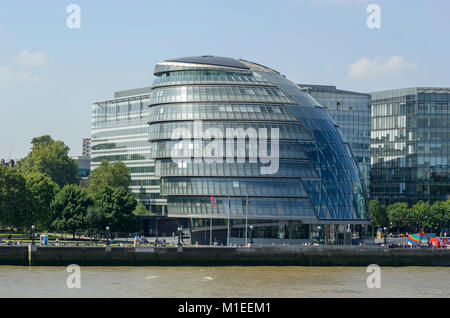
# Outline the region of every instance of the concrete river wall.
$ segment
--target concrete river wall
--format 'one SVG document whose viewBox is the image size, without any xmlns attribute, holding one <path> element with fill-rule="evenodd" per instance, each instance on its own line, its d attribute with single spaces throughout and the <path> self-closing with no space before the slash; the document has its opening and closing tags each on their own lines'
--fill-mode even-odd
<svg viewBox="0 0 450 318">
<path fill-rule="evenodd" d="M 280 266 L 286 265 L 309 266 L 366 266 L 370 264 L 377 264 L 381 266 L 450 266 L 450 249 L 408 249 L 367 246 L 290 246 L 276 247 L 272 246 L 262 247 L 159 247 L 50 247 L 31 246 L 19 247 L 1 246 L 0 251 L 0 265 L 65 266 L 72 264 L 83 266 L 248 266 L 269 265 Z"/>
</svg>

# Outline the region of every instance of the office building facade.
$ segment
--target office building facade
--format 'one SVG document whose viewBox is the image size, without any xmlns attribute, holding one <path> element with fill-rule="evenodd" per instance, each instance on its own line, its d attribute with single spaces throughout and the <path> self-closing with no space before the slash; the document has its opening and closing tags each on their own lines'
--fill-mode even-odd
<svg viewBox="0 0 450 318">
<path fill-rule="evenodd" d="M 370 159 L 371 155 L 370 151 L 370 122 L 371 100 L 371 95 L 369 94 L 338 89 L 334 86 L 306 84 L 298 84 L 305 90 L 325 108 L 339 127 L 346 141 L 350 145 L 356 160 L 367 191 L 370 189 Z"/>
<path fill-rule="evenodd" d="M 255 63 L 223 57 L 202 56 L 167 60 L 156 64 L 149 111 L 149 139 L 151 146 L 151 159 L 155 159 L 155 176 L 161 178 L 161 196 L 167 199 L 168 216 L 190 219 L 191 241 L 203 242 L 235 240 L 251 237 L 269 242 L 278 239 L 311 239 L 330 244 L 342 244 L 350 226 L 367 223 L 367 196 L 350 148 L 327 111 L 308 94 L 276 71 Z M 256 161 L 249 136 L 257 137 L 259 152 L 263 144 L 265 131 L 268 142 L 266 150 L 259 153 Z M 273 150 L 278 147 L 279 151 L 277 169 L 269 171 L 275 159 Z M 250 235 L 247 224 L 253 226 Z M 219 141 L 227 135 L 226 141 Z"/>
<path fill-rule="evenodd" d="M 91 171 L 100 165 L 102 160 L 115 161 L 122 161 L 131 171 L 131 191 L 136 195 L 137 199 L 153 212 L 161 213 L 164 200 L 159 197 L 159 178 L 154 176 L 154 160 L 150 158 L 150 146 L 148 139 L 149 127 L 147 123 L 149 111 L 150 87 L 116 92 L 113 99 L 94 102 L 92 106 L 92 134 Z"/>
<path fill-rule="evenodd" d="M 371 197 L 387 204 L 398 202 L 406 202 L 411 205 L 420 200 L 433 201 L 450 199 L 450 88 L 437 88 L 417 87 L 411 88 L 382 91 L 372 93 L 372 120 L 371 143 Z"/>
</svg>

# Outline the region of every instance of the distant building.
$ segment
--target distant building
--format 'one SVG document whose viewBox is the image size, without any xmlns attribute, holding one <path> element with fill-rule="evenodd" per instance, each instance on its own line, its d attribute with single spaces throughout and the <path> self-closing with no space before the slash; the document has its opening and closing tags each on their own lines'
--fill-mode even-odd
<svg viewBox="0 0 450 318">
<path fill-rule="evenodd" d="M 82 156 L 90 156 L 91 154 L 91 138 L 83 138 L 82 151 Z"/>
<path fill-rule="evenodd" d="M 15 160 L 11 159 L 7 161 L 8 160 L 2 159 L 0 161 L 0 165 L 1 165 L 11 168 L 15 167 Z"/>
<path fill-rule="evenodd" d="M 91 164 L 90 160 L 91 161 L 89 156 L 73 156 L 72 159 L 76 160 L 78 164 L 78 166 L 77 175 L 80 182 L 80 185 L 83 186 L 87 187 L 88 183 L 89 175 L 91 170 L 90 166 Z"/>
<path fill-rule="evenodd" d="M 325 107 L 328 112 L 338 125 L 345 139 L 350 146 L 353 152 L 366 187 L 369 193 L 370 173 L 370 121 L 371 95 L 363 93 L 338 89 L 334 86 L 306 84 L 298 84 L 303 88 L 323 106 Z"/>
<path fill-rule="evenodd" d="M 148 141 L 150 127 L 148 126 L 149 104 L 151 93 L 151 87 L 147 87 L 116 92 L 113 99 L 95 102 L 92 106 L 92 142 L 91 165 L 92 170 L 98 167 L 102 160 L 115 161 L 122 161 L 131 171 L 131 184 L 130 188 L 140 202 L 153 212 L 160 213 L 165 200 L 161 199 L 159 193 L 160 179 L 154 175 L 155 169 L 154 159 L 150 159 L 151 145 Z"/>
<path fill-rule="evenodd" d="M 387 204 L 398 202 L 406 202 L 411 205 L 420 200 L 433 201 L 450 199 L 450 88 L 438 88 L 416 87 L 410 88 L 381 91 L 372 93 L 372 120 L 371 143 L 372 162 L 371 177 L 371 197 Z"/>
</svg>

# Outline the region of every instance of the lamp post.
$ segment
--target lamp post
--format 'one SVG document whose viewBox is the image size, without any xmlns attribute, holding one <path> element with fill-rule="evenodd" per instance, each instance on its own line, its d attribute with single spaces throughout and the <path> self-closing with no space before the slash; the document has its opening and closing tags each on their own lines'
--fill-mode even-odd
<svg viewBox="0 0 450 318">
<path fill-rule="evenodd" d="M 249 229 L 250 227 L 250 244 L 253 244 L 253 232 L 254 226 L 252 225 L 250 225 Z"/>
<path fill-rule="evenodd" d="M 387 227 L 385 227 L 383 228 L 384 232 L 384 244 L 388 243 L 387 242 L 387 237 L 386 239 L 387 233 Z"/>
<path fill-rule="evenodd" d="M 319 225 L 317 229 L 318 229 L 318 244 L 320 244 L 320 234 L 321 226 Z"/>
<path fill-rule="evenodd" d="M 35 227 L 33 224 L 31 227 L 32 244 L 33 245 L 35 245 L 34 240 L 34 235 Z"/>
<path fill-rule="evenodd" d="M 180 227 L 177 228 L 178 236 L 178 246 L 181 246 L 181 238 L 182 228 Z"/>
<path fill-rule="evenodd" d="M 110 227 L 108 226 L 106 227 L 107 235 L 107 245 L 111 244 L 110 243 L 109 241 L 110 233 Z"/>
</svg>

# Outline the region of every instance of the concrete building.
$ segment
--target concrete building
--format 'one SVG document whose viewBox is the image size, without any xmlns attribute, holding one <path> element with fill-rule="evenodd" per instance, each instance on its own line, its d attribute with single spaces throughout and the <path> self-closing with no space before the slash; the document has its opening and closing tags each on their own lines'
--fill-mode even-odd
<svg viewBox="0 0 450 318">
<path fill-rule="evenodd" d="M 366 186 L 366 190 L 369 190 L 370 178 L 370 123 L 371 95 L 364 93 L 338 89 L 334 86 L 306 84 L 298 84 L 303 88 L 327 110 L 339 127 L 346 141 L 350 145 L 355 157 Z"/>
<path fill-rule="evenodd" d="M 433 201 L 450 199 L 450 88 L 424 87 L 409 88 L 381 91 L 372 93 L 372 120 L 371 143 L 371 197 L 387 204 L 398 202 L 406 202 L 411 205 L 420 200 Z"/>
</svg>

